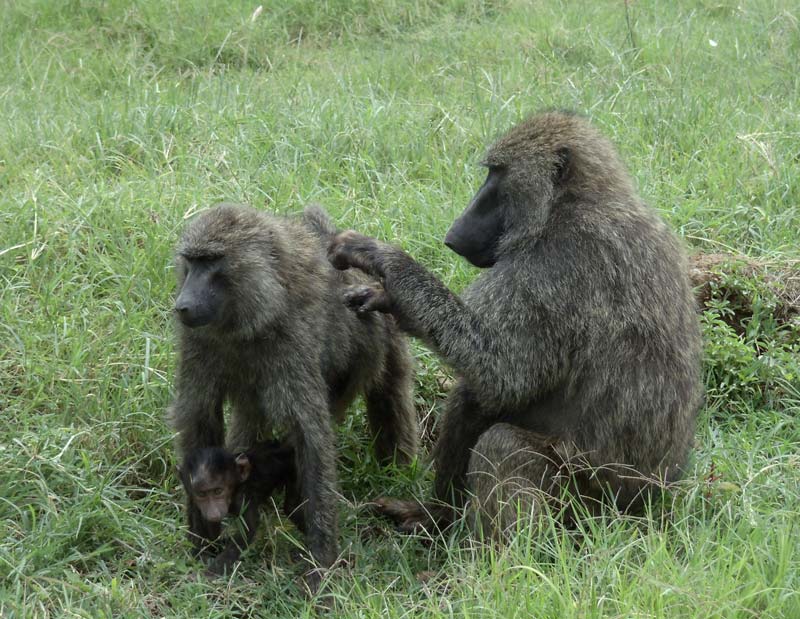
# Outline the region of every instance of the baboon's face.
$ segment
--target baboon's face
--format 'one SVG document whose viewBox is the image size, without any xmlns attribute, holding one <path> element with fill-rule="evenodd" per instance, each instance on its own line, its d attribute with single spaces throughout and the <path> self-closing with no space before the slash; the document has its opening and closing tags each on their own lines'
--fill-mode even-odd
<svg viewBox="0 0 800 619">
<path fill-rule="evenodd" d="M 195 504 L 201 512 L 204 519 L 209 522 L 221 522 L 228 514 L 236 487 L 235 480 L 230 476 L 207 476 L 200 479 L 195 479 L 191 490 Z"/>
<path fill-rule="evenodd" d="M 180 476 L 186 490 L 191 496 L 194 503 L 200 511 L 204 520 L 216 523 L 221 522 L 228 514 L 235 495 L 241 483 L 247 480 L 251 469 L 248 457 L 244 453 L 235 458 L 219 448 L 204 448 L 193 453 L 179 470 Z"/>
<path fill-rule="evenodd" d="M 496 252 L 498 243 L 505 229 L 505 207 L 503 203 L 501 187 L 505 173 L 505 168 L 491 165 L 486 179 L 464 212 L 453 223 L 447 233 L 444 242 L 449 248 L 479 268 L 485 268 L 493 266 L 497 259 Z"/>
<path fill-rule="evenodd" d="M 252 339 L 269 324 L 284 315 L 288 307 L 288 293 L 277 276 L 277 254 L 275 230 L 257 210 L 240 205 L 222 203 L 206 210 L 190 222 L 184 230 L 176 250 L 175 269 L 178 290 L 175 305 L 175 311 L 182 326 L 201 332 L 197 335 L 223 334 L 228 338 Z"/>
<path fill-rule="evenodd" d="M 549 216 L 554 196 L 570 182 L 572 146 L 580 143 L 582 134 L 588 131 L 583 120 L 568 114 L 551 113 L 538 116 L 515 127 L 488 149 L 484 164 L 488 169 L 487 178 L 466 209 L 452 225 L 445 239 L 446 245 L 478 267 L 491 267 L 496 263 L 507 241 L 516 237 L 535 238 L 543 230 Z M 590 136 L 595 152 L 597 140 Z"/>
<path fill-rule="evenodd" d="M 178 263 L 180 287 L 175 304 L 175 310 L 180 321 L 186 326 L 192 328 L 208 325 L 219 321 L 223 314 L 226 296 L 225 257 L 220 255 L 207 254 L 205 255 L 178 255 Z"/>
</svg>

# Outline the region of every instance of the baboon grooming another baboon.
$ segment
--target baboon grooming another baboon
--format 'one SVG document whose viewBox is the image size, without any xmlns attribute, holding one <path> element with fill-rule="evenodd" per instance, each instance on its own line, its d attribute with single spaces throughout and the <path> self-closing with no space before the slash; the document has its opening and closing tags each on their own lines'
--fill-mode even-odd
<svg viewBox="0 0 800 619">
<path fill-rule="evenodd" d="M 637 196 L 633 183 L 613 146 L 581 116 L 552 111 L 537 115 L 511 130 L 490 148 L 485 160 L 488 176 L 468 207 L 449 229 L 444 244 L 485 271 L 458 297 L 402 250 L 350 231 L 339 235 L 329 249 L 329 257 L 337 268 L 358 267 L 378 279 L 383 286 L 357 286 L 345 296 L 350 307 L 391 312 L 401 329 L 422 339 L 454 369 L 459 379 L 449 397 L 434 454 L 436 473 L 434 494 L 437 501 L 461 506 L 469 490 L 483 522 L 490 521 L 498 531 L 514 525 L 520 512 L 528 519 L 568 487 L 589 500 L 611 495 L 623 509 L 640 505 L 642 492 L 654 482 L 676 480 L 686 463 L 702 393 L 700 378 L 701 338 L 682 245 L 655 212 Z M 452 509 L 382 498 L 378 505 L 405 528 L 452 515 Z"/>
<path fill-rule="evenodd" d="M 359 391 L 365 394 L 367 414 L 379 459 L 408 461 L 417 450 L 417 425 L 412 399 L 412 370 L 407 344 L 391 317 L 374 314 L 356 316 L 340 303 L 343 288 L 358 281 L 331 268 L 324 251 L 336 232 L 327 215 L 318 207 L 307 208 L 302 219 L 282 218 L 241 205 L 221 204 L 199 215 L 186 228 L 176 250 L 178 293 L 175 305 L 179 343 L 179 365 L 176 377 L 176 394 L 169 413 L 183 455 L 204 447 L 226 446 L 235 453 L 248 450 L 260 436 L 276 435 L 294 449 L 296 472 L 310 553 L 319 566 L 329 567 L 337 555 L 335 447 L 331 419 L 340 417 Z M 190 495 L 187 508 L 190 533 L 198 548 L 220 535 L 220 525 L 203 519 Z M 225 438 L 223 402 L 231 403 L 230 427 Z M 312 588 L 318 584 L 319 575 L 314 570 L 308 580 Z"/>
</svg>

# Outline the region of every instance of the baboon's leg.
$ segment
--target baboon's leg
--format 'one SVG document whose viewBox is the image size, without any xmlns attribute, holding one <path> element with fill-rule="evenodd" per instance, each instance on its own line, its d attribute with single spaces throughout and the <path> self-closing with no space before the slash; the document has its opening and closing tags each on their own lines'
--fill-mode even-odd
<svg viewBox="0 0 800 619">
<path fill-rule="evenodd" d="M 336 490 L 335 438 L 333 432 L 327 406 L 321 404 L 315 414 L 306 414 L 302 426 L 295 429 L 295 441 L 296 467 L 302 500 L 303 520 L 307 545 L 311 555 L 318 566 L 324 570 L 332 566 L 337 557 L 337 523 L 338 501 Z M 321 581 L 322 572 L 315 566 L 305 577 L 307 585 L 312 593 L 316 592 Z"/>
<path fill-rule="evenodd" d="M 446 410 L 438 430 L 439 438 L 434 451 L 436 474 L 434 493 L 435 501 L 426 503 L 382 497 L 375 501 L 377 511 L 395 521 L 401 530 L 410 531 L 421 528 L 432 530 L 447 526 L 455 517 L 459 508 L 463 507 L 466 501 L 466 478 L 472 448 L 482 433 L 492 425 L 493 420 L 480 411 L 476 401 L 464 384 L 460 382 L 448 396 Z"/>
<path fill-rule="evenodd" d="M 413 399 L 413 376 L 411 359 L 404 341 L 396 334 L 389 338 L 385 365 L 381 377 L 370 385 L 365 395 L 367 415 L 373 437 L 376 455 L 380 462 L 384 464 L 391 462 L 393 458 L 400 463 L 408 463 L 416 456 L 418 449 L 418 426 Z"/>
<path fill-rule="evenodd" d="M 466 487 L 466 475 L 472 449 L 483 432 L 489 428 L 497 420 L 481 411 L 477 400 L 463 382 L 459 383 L 448 396 L 445 413 L 438 429 L 439 437 L 434 449 L 434 456 L 436 475 L 434 487 L 434 498 L 459 508 L 464 506 L 466 499 L 464 491 Z"/>
<path fill-rule="evenodd" d="M 298 481 L 294 478 L 286 485 L 283 506 L 284 513 L 300 532 L 306 533 L 306 528 L 303 500 L 300 493 L 300 489 Z"/>
<path fill-rule="evenodd" d="M 517 525 L 535 521 L 546 504 L 557 507 L 556 502 L 560 499 L 562 484 L 566 482 L 561 458 L 557 450 L 557 441 L 506 423 L 497 423 L 480 435 L 470 457 L 467 483 L 472 493 L 477 529 L 494 535 L 514 532 Z"/>
</svg>

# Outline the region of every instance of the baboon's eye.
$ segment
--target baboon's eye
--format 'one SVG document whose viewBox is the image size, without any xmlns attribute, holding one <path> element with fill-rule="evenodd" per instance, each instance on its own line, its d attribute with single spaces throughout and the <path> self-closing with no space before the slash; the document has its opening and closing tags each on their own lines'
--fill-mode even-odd
<svg viewBox="0 0 800 619">
<path fill-rule="evenodd" d="M 214 488 L 212 492 L 213 492 L 214 496 L 221 496 L 223 493 L 223 488 L 219 487 L 215 488 Z"/>
<path fill-rule="evenodd" d="M 203 264 L 205 265 L 212 264 L 220 260 L 224 257 L 222 254 L 213 252 L 207 252 L 197 253 L 193 250 L 189 249 L 182 252 L 178 255 L 180 263 L 189 264 Z"/>
<path fill-rule="evenodd" d="M 193 257 L 193 261 L 200 263 L 209 264 L 219 261 L 222 257 L 221 255 L 211 254 L 204 254 Z"/>
<path fill-rule="evenodd" d="M 488 173 L 501 173 L 505 172 L 506 166 L 497 162 L 485 160 L 486 161 L 482 161 L 480 165 L 488 169 Z"/>
</svg>

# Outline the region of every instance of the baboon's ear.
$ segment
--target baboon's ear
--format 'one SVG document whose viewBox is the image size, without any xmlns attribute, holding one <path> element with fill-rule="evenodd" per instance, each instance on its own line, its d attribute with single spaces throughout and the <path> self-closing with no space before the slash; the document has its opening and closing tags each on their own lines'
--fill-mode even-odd
<svg viewBox="0 0 800 619">
<path fill-rule="evenodd" d="M 556 164 L 554 178 L 555 184 L 560 184 L 564 182 L 569 175 L 572 154 L 569 148 L 565 146 L 560 148 L 556 151 Z"/>
<path fill-rule="evenodd" d="M 244 482 L 249 478 L 252 468 L 251 462 L 246 454 L 239 454 L 236 458 L 236 464 L 238 469 L 240 482 Z"/>
</svg>

